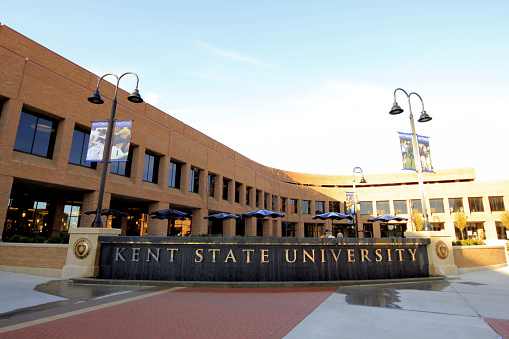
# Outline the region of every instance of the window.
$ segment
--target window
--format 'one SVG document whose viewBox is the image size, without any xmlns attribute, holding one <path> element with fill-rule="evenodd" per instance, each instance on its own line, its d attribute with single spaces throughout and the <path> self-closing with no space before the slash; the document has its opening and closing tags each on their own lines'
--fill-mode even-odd
<svg viewBox="0 0 509 339">
<path fill-rule="evenodd" d="M 252 188 L 252 187 L 247 186 L 249 187 L 246 187 L 246 205 L 249 206 L 251 204 L 250 197 L 251 192 Z"/>
<path fill-rule="evenodd" d="M 508 239 L 509 230 L 508 230 L 503 226 L 502 222 L 498 222 L 497 220 L 496 225 L 498 239 Z"/>
<path fill-rule="evenodd" d="M 310 214 L 310 201 L 308 200 L 302 200 L 302 214 Z"/>
<path fill-rule="evenodd" d="M 270 209 L 269 206 L 270 197 L 270 193 L 265 193 L 264 196 L 264 208 L 268 210 Z"/>
<path fill-rule="evenodd" d="M 199 193 L 199 178 L 200 172 L 198 168 L 192 167 L 191 166 L 190 175 L 190 186 L 189 188 L 190 192 L 195 193 Z"/>
<path fill-rule="evenodd" d="M 418 211 L 419 213 L 423 213 L 422 206 L 422 202 L 421 200 L 413 199 L 415 200 L 411 200 L 411 205 L 412 213 L 414 209 Z"/>
<path fill-rule="evenodd" d="M 429 201 L 430 205 L 431 213 L 444 213 L 444 210 L 443 199 L 430 199 Z"/>
<path fill-rule="evenodd" d="M 143 176 L 142 180 L 148 182 L 157 183 L 158 181 L 159 161 L 159 157 L 155 155 L 153 155 L 149 153 L 145 153 L 144 163 Z"/>
<path fill-rule="evenodd" d="M 225 178 L 223 178 L 222 193 L 222 199 L 224 200 L 228 200 L 229 196 L 228 195 L 229 180 Z"/>
<path fill-rule="evenodd" d="M 115 161 L 111 162 L 110 170 L 110 174 L 111 173 L 123 176 L 129 177 L 131 172 L 131 165 L 132 161 L 133 147 L 130 147 L 128 155 L 127 161 Z"/>
<path fill-rule="evenodd" d="M 376 202 L 377 214 L 380 215 L 386 215 L 390 214 L 390 206 L 389 201 L 378 201 Z"/>
<path fill-rule="evenodd" d="M 468 200 L 470 212 L 484 212 L 484 209 L 482 199 L 481 197 L 472 197 L 474 198 L 469 197 Z"/>
<path fill-rule="evenodd" d="M 315 214 L 321 214 L 325 213 L 325 202 L 323 201 L 315 201 Z"/>
<path fill-rule="evenodd" d="M 70 154 L 69 159 L 69 163 L 91 168 L 96 168 L 96 162 L 87 162 L 86 159 L 88 148 L 89 143 L 90 133 L 77 129 L 75 129 L 73 135 Z"/>
<path fill-rule="evenodd" d="M 489 197 L 490 210 L 493 212 L 496 211 L 505 211 L 505 209 L 503 197 Z"/>
<path fill-rule="evenodd" d="M 214 197 L 215 191 L 215 187 L 216 175 L 214 174 L 209 173 L 208 175 L 207 184 L 207 195 L 211 197 Z"/>
<path fill-rule="evenodd" d="M 278 204 L 277 206 L 278 200 L 279 202 L 278 196 L 274 195 L 272 195 L 272 211 L 277 211 L 278 209 Z"/>
<path fill-rule="evenodd" d="M 62 219 L 63 223 L 61 227 L 61 231 L 66 231 L 70 228 L 74 228 L 78 227 L 79 220 L 81 213 L 81 207 L 82 203 L 80 202 L 70 201 L 66 201 L 66 205 L 64 207 L 64 218 Z"/>
<path fill-rule="evenodd" d="M 262 192 L 260 190 L 256 190 L 256 195 L 255 200 L 256 198 L 255 206 L 259 208 L 260 206 L 260 196 Z"/>
<path fill-rule="evenodd" d="M 451 213 L 454 212 L 462 212 L 464 211 L 463 202 L 462 198 L 449 198 L 449 208 Z"/>
<path fill-rule="evenodd" d="M 236 203 L 240 203 L 240 198 L 241 188 L 242 184 L 238 182 L 235 182 L 235 201 Z"/>
<path fill-rule="evenodd" d="M 287 199 L 286 197 L 281 197 L 280 212 L 286 213 Z"/>
<path fill-rule="evenodd" d="M 176 162 L 170 161 L 169 171 L 169 175 L 168 186 L 173 188 L 180 189 L 181 175 L 181 164 Z"/>
<path fill-rule="evenodd" d="M 373 209 L 372 202 L 370 201 L 361 201 L 360 204 L 360 214 L 363 215 L 373 215 Z"/>
<path fill-rule="evenodd" d="M 407 201 L 405 200 L 396 200 L 393 202 L 394 206 L 394 210 L 395 214 L 408 214 L 407 203 Z"/>
<path fill-rule="evenodd" d="M 333 212 L 340 213 L 340 202 L 336 201 L 329 201 L 329 212 Z"/>
<path fill-rule="evenodd" d="M 297 199 L 290 199 L 290 212 L 293 213 L 297 213 Z"/>
<path fill-rule="evenodd" d="M 54 145 L 56 136 L 56 128 L 57 122 L 32 113 L 25 112 L 21 112 L 19 124 L 15 141 L 14 150 L 48 158 L 52 158 Z"/>
</svg>

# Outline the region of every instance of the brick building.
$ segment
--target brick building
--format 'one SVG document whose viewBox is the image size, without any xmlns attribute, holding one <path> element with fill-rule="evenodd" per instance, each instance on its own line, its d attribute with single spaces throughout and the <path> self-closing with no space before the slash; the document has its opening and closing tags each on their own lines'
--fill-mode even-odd
<svg viewBox="0 0 509 339">
<path fill-rule="evenodd" d="M 107 180 L 103 207 L 123 212 L 126 216 L 109 217 L 106 226 L 120 228 L 123 235 L 155 235 L 222 234 L 226 236 L 247 235 L 315 237 L 321 229 L 342 230 L 345 236 L 355 237 L 354 226 L 345 221 L 313 221 L 313 215 L 330 211 L 346 212 L 347 192 L 353 192 L 352 173 L 334 176 L 297 173 L 269 168 L 253 161 L 146 103 L 135 104 L 126 100 L 128 93 L 119 91 L 116 119 L 133 121 L 133 130 L 127 162 L 111 164 Z M 86 100 L 95 89 L 98 77 L 3 25 L 0 29 L 0 206 L 0 235 L 7 236 L 15 233 L 26 234 L 58 235 L 72 227 L 89 227 L 95 216 L 83 213 L 96 209 L 103 163 L 84 162 L 92 121 L 108 120 L 115 87 L 103 81 L 100 90 L 106 105 L 93 105 Z M 476 182 L 474 169 L 457 169 L 423 174 L 430 221 L 435 229 L 454 230 L 454 211 L 464 211 L 468 216 L 466 233 L 492 239 L 506 239 L 506 234 L 499 217 L 509 203 L 509 181 Z M 420 195 L 416 173 L 407 172 L 390 175 L 366 175 L 367 184 L 357 184 L 360 236 L 373 237 L 401 236 L 407 226 L 406 222 L 368 223 L 368 219 L 379 214 L 390 214 L 408 217 L 412 207 L 420 208 Z M 260 220 L 253 218 L 237 221 L 210 222 L 205 216 L 221 212 L 240 214 L 259 209 L 266 209 L 284 213 L 286 217 Z M 191 220 L 168 221 L 148 218 L 148 212 L 172 208 L 192 214 Z"/>
</svg>

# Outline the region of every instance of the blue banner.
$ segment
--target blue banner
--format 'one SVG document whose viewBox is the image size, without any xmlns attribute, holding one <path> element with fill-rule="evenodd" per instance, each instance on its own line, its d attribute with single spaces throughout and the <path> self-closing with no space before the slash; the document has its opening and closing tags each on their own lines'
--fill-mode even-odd
<svg viewBox="0 0 509 339">
<path fill-rule="evenodd" d="M 401 153 L 402 157 L 403 169 L 406 170 L 416 170 L 416 161 L 413 148 L 412 137 L 412 133 L 406 133 L 398 132 L 399 134 Z M 430 154 L 429 137 L 417 135 L 418 147 L 418 156 L 421 162 L 422 170 L 423 172 L 427 172 L 434 173 Z"/>
<path fill-rule="evenodd" d="M 127 161 L 129 151 L 132 125 L 132 120 L 117 120 L 113 131 L 111 155 L 110 156 L 110 161 Z M 86 161 L 91 162 L 103 162 L 105 142 L 107 134 L 108 121 L 96 121 L 92 123 Z"/>
</svg>

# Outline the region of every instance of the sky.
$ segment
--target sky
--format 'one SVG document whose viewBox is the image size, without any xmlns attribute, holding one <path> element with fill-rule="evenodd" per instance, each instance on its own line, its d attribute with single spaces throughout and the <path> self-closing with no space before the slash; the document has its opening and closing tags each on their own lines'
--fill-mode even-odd
<svg viewBox="0 0 509 339">
<path fill-rule="evenodd" d="M 288 171 L 318 174 L 351 175 L 354 167 L 361 167 L 365 175 L 402 172 L 402 163 L 398 132 L 410 133 L 409 106 L 414 114 L 416 134 L 430 137 L 430 151 L 434 169 L 476 168 L 477 180 L 508 180 L 509 68 L 509 2 L 505 0 L 475 1 L 432 0 L 426 1 L 275 0 L 241 1 L 236 0 L 154 1 L 38 1 L 27 0 L 1 2 L 0 22 L 95 74 L 135 72 L 139 77 L 139 91 L 146 102 L 260 164 Z M 412 95 L 409 103 L 403 91 L 396 91 L 397 102 L 406 111 L 399 115 L 389 115 L 396 88 L 419 94 L 432 121 L 417 123 L 422 107 L 419 97 Z M 131 92 L 135 84 L 135 77 L 123 77 L 119 87 Z"/>
</svg>

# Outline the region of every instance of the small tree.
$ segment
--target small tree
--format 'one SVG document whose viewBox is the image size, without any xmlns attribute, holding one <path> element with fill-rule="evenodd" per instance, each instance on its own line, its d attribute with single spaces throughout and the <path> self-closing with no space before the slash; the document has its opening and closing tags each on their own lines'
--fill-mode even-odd
<svg viewBox="0 0 509 339">
<path fill-rule="evenodd" d="M 505 211 L 501 213 L 501 221 L 503 226 L 508 230 L 509 230 L 509 211 Z"/>
<path fill-rule="evenodd" d="M 455 222 L 454 220 L 455 227 L 459 229 L 461 233 L 461 240 L 465 239 L 464 238 L 464 229 L 465 229 L 468 217 L 465 212 L 460 211 L 456 211 L 454 217 Z"/>
<path fill-rule="evenodd" d="M 416 231 L 420 231 L 422 230 L 424 221 L 422 215 L 417 209 L 412 209 L 411 219 Z"/>
</svg>

